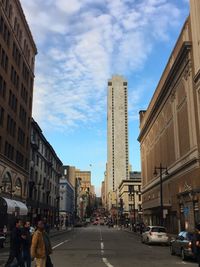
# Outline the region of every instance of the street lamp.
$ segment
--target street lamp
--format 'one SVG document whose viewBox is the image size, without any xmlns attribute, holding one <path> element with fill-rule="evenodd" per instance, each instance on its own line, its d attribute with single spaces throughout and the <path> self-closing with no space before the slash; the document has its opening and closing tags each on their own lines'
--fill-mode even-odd
<svg viewBox="0 0 200 267">
<path fill-rule="evenodd" d="M 163 220 L 164 222 L 163 213 L 163 189 L 162 185 L 163 181 L 162 179 L 163 171 L 165 171 L 165 175 L 168 175 L 169 174 L 168 171 L 167 167 L 163 167 L 161 163 L 160 162 L 160 166 L 158 167 L 155 166 L 153 175 L 156 176 L 158 175 L 157 171 L 160 171 L 160 223 L 162 227 L 163 225 Z"/>
<path fill-rule="evenodd" d="M 129 185 L 129 196 L 131 196 L 131 201 L 133 198 L 133 205 L 134 219 L 134 231 L 136 231 L 136 216 L 135 201 L 135 195 L 136 193 L 137 195 L 138 191 L 134 189 L 134 185 Z"/>
</svg>

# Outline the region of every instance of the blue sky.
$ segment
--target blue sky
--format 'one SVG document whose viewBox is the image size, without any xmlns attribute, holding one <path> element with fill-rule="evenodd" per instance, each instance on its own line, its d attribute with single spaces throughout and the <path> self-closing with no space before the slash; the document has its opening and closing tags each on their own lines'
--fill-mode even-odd
<svg viewBox="0 0 200 267">
<path fill-rule="evenodd" d="M 146 108 L 150 100 L 185 20 L 189 13 L 188 0 L 44 0 L 20 0 L 38 48 L 38 53 L 36 61 L 33 116 L 39 124 L 47 138 L 64 164 L 75 166 L 80 169 L 92 171 L 92 181 L 96 188 L 97 195 L 100 191 L 100 184 L 103 179 L 107 155 L 106 142 L 106 112 L 107 80 L 114 74 L 121 74 L 128 80 L 129 96 L 129 140 L 130 162 L 134 170 L 140 170 L 140 153 L 137 138 L 139 134 L 139 110 Z"/>
</svg>

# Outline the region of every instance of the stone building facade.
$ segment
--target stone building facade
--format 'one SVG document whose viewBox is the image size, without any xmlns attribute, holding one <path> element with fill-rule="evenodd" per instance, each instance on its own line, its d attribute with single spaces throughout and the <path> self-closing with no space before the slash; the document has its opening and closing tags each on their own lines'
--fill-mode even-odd
<svg viewBox="0 0 200 267">
<path fill-rule="evenodd" d="M 146 111 L 140 111 L 140 132 L 139 139 L 141 147 L 143 207 L 144 217 L 145 222 L 149 224 L 159 224 L 161 216 L 161 203 L 160 174 L 154 175 L 154 168 L 160 166 L 167 167 L 168 173 L 163 170 L 162 179 L 163 214 L 164 224 L 170 232 L 177 232 L 184 229 L 194 230 L 194 224 L 200 221 L 200 164 L 199 160 L 200 150 L 200 77 L 200 18 L 198 10 L 200 10 L 200 4 L 199 0 L 190 0 L 190 14 L 185 23 L 157 87 L 149 105 Z"/>
<path fill-rule="evenodd" d="M 137 222 L 141 221 L 142 219 L 142 204 L 141 183 L 141 173 L 139 172 L 130 172 L 130 179 L 128 180 L 123 180 L 119 186 L 119 200 L 118 207 L 121 212 L 126 218 L 130 218 L 130 220 Z"/>
<path fill-rule="evenodd" d="M 30 176 L 28 185 L 29 185 L 27 204 L 29 212 L 30 221 L 34 223 L 39 219 L 47 218 L 48 222 L 52 225 L 57 224 L 59 220 L 59 203 L 60 199 L 59 188 L 59 182 L 62 175 L 62 163 L 56 154 L 53 148 L 46 139 L 41 130 L 37 122 L 32 119 L 31 124 L 31 139 L 30 162 Z"/>
<path fill-rule="evenodd" d="M 60 225 L 62 228 L 66 228 L 68 226 L 73 225 L 74 221 L 74 216 L 75 206 L 74 197 L 75 195 L 74 188 L 67 179 L 63 176 L 62 176 L 60 180 L 60 192 L 59 190 L 60 198 L 59 212 L 60 216 Z"/>
<path fill-rule="evenodd" d="M 0 196 L 10 199 L 14 199 L 25 202 L 27 195 L 29 172 L 30 131 L 31 129 L 32 105 L 33 91 L 34 73 L 35 57 L 37 50 L 19 0 L 1 0 L 0 3 L 0 191 Z"/>
<path fill-rule="evenodd" d="M 63 174 L 64 176 L 70 183 L 74 188 L 74 192 L 75 196 L 74 195 L 75 203 L 75 219 L 77 220 L 81 219 L 87 215 L 88 212 L 89 214 L 91 210 L 94 206 L 95 200 L 95 189 L 93 185 L 91 183 L 91 171 L 83 171 L 73 166 L 70 166 L 67 165 L 63 166 Z"/>
</svg>

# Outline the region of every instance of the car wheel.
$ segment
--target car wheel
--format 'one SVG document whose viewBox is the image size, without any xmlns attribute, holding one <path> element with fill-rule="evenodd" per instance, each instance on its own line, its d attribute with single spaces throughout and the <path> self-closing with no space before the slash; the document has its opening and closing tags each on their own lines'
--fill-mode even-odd
<svg viewBox="0 0 200 267">
<path fill-rule="evenodd" d="M 170 253 L 171 255 L 175 255 L 175 254 L 172 244 L 170 247 Z"/>
<path fill-rule="evenodd" d="M 181 258 L 183 261 L 187 260 L 187 258 L 184 252 L 184 249 L 182 247 L 181 252 Z"/>
<path fill-rule="evenodd" d="M 148 244 L 149 245 L 150 244 L 149 239 L 148 237 L 146 240 L 147 245 Z"/>
</svg>

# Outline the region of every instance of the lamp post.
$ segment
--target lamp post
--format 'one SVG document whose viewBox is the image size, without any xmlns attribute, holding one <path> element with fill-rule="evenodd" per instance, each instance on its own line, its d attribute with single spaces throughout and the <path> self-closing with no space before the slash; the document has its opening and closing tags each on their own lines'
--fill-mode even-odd
<svg viewBox="0 0 200 267">
<path fill-rule="evenodd" d="M 161 163 L 160 162 L 160 166 L 158 167 L 155 166 L 154 171 L 154 176 L 157 176 L 158 175 L 157 171 L 161 172 L 159 173 L 160 175 L 160 225 L 163 226 L 164 219 L 163 216 L 163 185 L 162 187 L 163 181 L 162 179 L 163 171 L 165 171 L 165 175 L 168 175 L 168 172 L 167 167 L 163 167 Z"/>
<path fill-rule="evenodd" d="M 134 222 L 134 231 L 136 231 L 136 214 L 135 203 L 136 205 L 135 200 L 135 194 L 139 192 L 138 191 L 134 189 L 134 185 L 129 185 L 129 195 L 131 198 L 132 201 L 133 199 L 133 208 Z"/>
</svg>

